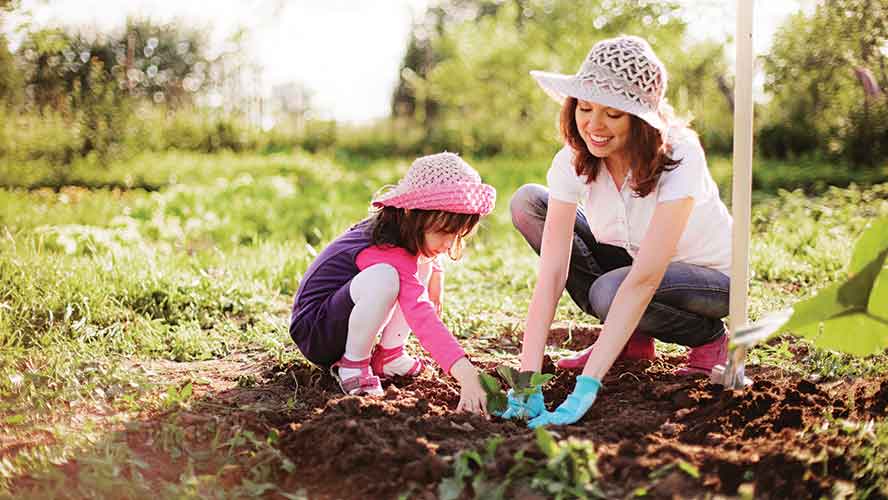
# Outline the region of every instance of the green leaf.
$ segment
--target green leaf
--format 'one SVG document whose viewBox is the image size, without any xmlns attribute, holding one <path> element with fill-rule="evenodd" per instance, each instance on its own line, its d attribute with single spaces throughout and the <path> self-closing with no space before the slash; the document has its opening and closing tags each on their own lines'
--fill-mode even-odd
<svg viewBox="0 0 888 500">
<path fill-rule="evenodd" d="M 15 425 L 23 423 L 26 421 L 26 416 L 21 414 L 17 415 L 11 415 L 4 418 L 4 423 L 11 425 Z"/>
<path fill-rule="evenodd" d="M 488 374 L 483 372 L 479 372 L 479 379 L 482 387 L 488 395 L 502 393 L 501 387 L 498 381 L 492 376 Z"/>
<path fill-rule="evenodd" d="M 518 372 L 513 368 L 507 365 L 499 365 L 496 370 L 503 378 L 506 382 L 511 388 L 516 388 L 516 380 Z"/>
<path fill-rule="evenodd" d="M 858 240 L 848 270 L 848 279 L 844 282 L 834 284 L 820 291 L 813 297 L 795 304 L 793 315 L 779 331 L 789 331 L 812 339 L 817 346 L 857 355 L 867 355 L 879 352 L 888 345 L 888 217 L 874 222 L 867 228 Z"/>
<path fill-rule="evenodd" d="M 487 394 L 487 413 L 494 415 L 501 415 L 508 407 L 508 400 L 506 395 L 500 392 L 499 394 Z"/>
<path fill-rule="evenodd" d="M 499 446 L 504 440 L 503 436 L 496 435 L 489 439 L 488 439 L 485 445 L 485 457 L 489 460 L 495 459 L 496 450 Z"/>
<path fill-rule="evenodd" d="M 545 455 L 551 459 L 555 457 L 558 452 L 558 446 L 555 440 L 549 431 L 548 431 L 543 427 L 537 427 L 535 430 L 537 445 Z"/>
<path fill-rule="evenodd" d="M 696 479 L 700 479 L 700 474 L 699 469 L 695 466 L 683 460 L 678 460 L 678 467 L 690 476 Z"/>
<path fill-rule="evenodd" d="M 793 314 L 789 320 L 779 331 L 794 331 L 849 312 L 866 310 L 869 300 L 869 295 L 876 277 L 881 270 L 885 255 L 881 255 L 881 260 L 871 262 L 860 272 L 843 283 L 837 283 L 820 290 L 815 296 L 793 305 Z"/>
<path fill-rule="evenodd" d="M 888 251 L 888 217 L 871 222 L 858 239 L 849 265 L 848 273 L 853 276 L 860 272 L 881 255 L 883 261 L 885 252 Z"/>
<path fill-rule="evenodd" d="M 189 400 L 193 393 L 193 387 L 191 381 L 184 386 L 182 388 L 179 392 L 179 400 L 183 402 Z"/>
<path fill-rule="evenodd" d="M 550 380 L 554 377 L 554 374 L 533 373 L 530 381 L 530 385 L 535 388 L 536 387 L 540 387 L 546 384 Z"/>
<path fill-rule="evenodd" d="M 817 346 L 847 353 L 858 356 L 864 356 L 878 353 L 888 347 L 888 321 L 867 314 L 863 312 L 851 312 L 827 320 L 822 323 L 822 328 L 817 324 L 810 324 L 795 330 L 796 334 L 812 339 Z"/>
<path fill-rule="evenodd" d="M 664 476 L 676 467 L 674 463 L 668 463 L 653 471 L 648 474 L 648 479 L 657 479 Z"/>
<path fill-rule="evenodd" d="M 533 376 L 536 372 L 532 371 L 520 371 L 516 380 L 516 389 L 525 389 L 531 386 L 531 380 Z"/>
<path fill-rule="evenodd" d="M 884 320 L 888 320 L 888 258 L 885 259 L 882 269 L 875 280 L 869 298 L 867 309 L 868 313 L 873 316 Z"/>
<path fill-rule="evenodd" d="M 466 465 L 468 468 L 469 460 L 474 461 L 476 465 L 481 466 L 483 465 L 483 460 L 481 456 L 477 450 L 467 450 L 462 452 L 463 455 L 466 459 Z"/>
<path fill-rule="evenodd" d="M 478 465 L 482 464 L 480 455 L 475 450 L 464 450 L 458 453 L 454 466 L 454 477 L 462 481 L 463 478 L 468 477 L 472 475 L 470 461 L 474 461 Z"/>
</svg>

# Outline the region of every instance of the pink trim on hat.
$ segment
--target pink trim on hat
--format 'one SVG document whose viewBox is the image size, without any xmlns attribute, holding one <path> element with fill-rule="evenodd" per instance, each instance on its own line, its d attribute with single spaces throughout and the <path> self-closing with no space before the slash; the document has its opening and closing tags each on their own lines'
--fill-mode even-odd
<svg viewBox="0 0 888 500">
<path fill-rule="evenodd" d="M 454 183 L 428 186 L 421 188 L 402 191 L 397 188 L 373 201 L 373 207 L 390 206 L 407 209 L 438 210 L 456 213 L 487 215 L 492 211 L 495 204 L 496 192 L 492 186 L 480 183 Z"/>
</svg>

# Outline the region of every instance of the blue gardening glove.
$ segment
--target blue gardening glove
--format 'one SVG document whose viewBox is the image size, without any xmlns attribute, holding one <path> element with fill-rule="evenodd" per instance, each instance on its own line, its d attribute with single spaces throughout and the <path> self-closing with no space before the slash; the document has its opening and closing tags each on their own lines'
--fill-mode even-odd
<svg viewBox="0 0 888 500">
<path fill-rule="evenodd" d="M 585 414 L 595 401 L 598 392 L 601 386 L 601 382 L 597 379 L 593 377 L 581 375 L 577 377 L 577 382 L 574 390 L 561 405 L 558 406 L 554 412 L 544 411 L 541 415 L 529 421 L 528 426 L 533 429 L 543 425 L 562 425 L 571 424 L 579 420 Z"/>
<path fill-rule="evenodd" d="M 512 389 L 507 392 L 508 407 L 500 416 L 504 419 L 522 419 L 533 418 L 538 416 L 545 411 L 544 399 L 540 387 L 536 387 L 536 392 L 527 397 L 520 395 L 515 395 Z"/>
</svg>

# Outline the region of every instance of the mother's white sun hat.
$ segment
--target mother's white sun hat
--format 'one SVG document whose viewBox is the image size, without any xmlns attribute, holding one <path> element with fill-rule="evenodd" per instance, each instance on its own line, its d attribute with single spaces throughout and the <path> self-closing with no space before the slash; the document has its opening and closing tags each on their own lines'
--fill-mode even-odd
<svg viewBox="0 0 888 500">
<path fill-rule="evenodd" d="M 567 97 L 593 102 L 636 115 L 657 129 L 662 131 L 667 127 L 662 110 L 667 83 L 667 71 L 648 43 L 638 36 L 623 36 L 602 40 L 595 44 L 575 75 L 569 75 L 539 71 L 530 72 L 544 91 L 560 103 Z"/>
</svg>

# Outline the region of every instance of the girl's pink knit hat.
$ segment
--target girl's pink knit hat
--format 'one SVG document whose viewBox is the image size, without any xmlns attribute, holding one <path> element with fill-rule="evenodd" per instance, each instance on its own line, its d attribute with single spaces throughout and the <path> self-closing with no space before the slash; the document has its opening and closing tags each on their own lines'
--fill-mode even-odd
<svg viewBox="0 0 888 500">
<path fill-rule="evenodd" d="M 492 186 L 482 183 L 479 173 L 456 154 L 446 152 L 417 158 L 404 177 L 396 186 L 383 192 L 374 199 L 372 205 L 377 208 L 387 206 L 409 209 L 436 210 L 458 213 L 486 215 L 491 212 L 495 204 L 496 192 Z"/>
</svg>

